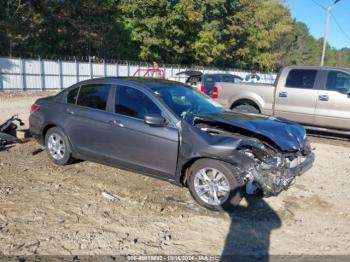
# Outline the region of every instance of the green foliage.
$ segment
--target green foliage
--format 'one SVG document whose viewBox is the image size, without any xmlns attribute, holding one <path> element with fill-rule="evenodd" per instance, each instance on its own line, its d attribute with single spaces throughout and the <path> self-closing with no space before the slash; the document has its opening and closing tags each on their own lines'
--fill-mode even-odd
<svg viewBox="0 0 350 262">
<path fill-rule="evenodd" d="M 307 27 L 304 23 L 300 22 L 296 22 L 294 25 L 294 29 L 291 35 L 289 51 L 285 62 L 286 64 L 295 65 L 315 65 L 320 63 L 321 50 L 319 44 L 316 39 L 311 36 Z"/>
<path fill-rule="evenodd" d="M 275 70 L 285 65 L 319 65 L 323 40 L 312 37 L 305 23 L 293 21 L 289 11 L 282 0 L 135 0 L 49 0 L 28 1 L 24 0 L 2 0 L 0 4 L 0 55 L 29 56 L 95 56 L 108 59 L 154 61 L 166 63 L 196 64 L 205 66 L 236 67 L 244 69 L 257 69 L 267 71 Z M 327 45 L 325 64 L 350 67 L 350 49 L 336 50 Z"/>
<path fill-rule="evenodd" d="M 248 68 L 254 67 L 264 70 L 272 70 L 281 58 L 286 52 L 281 44 L 293 28 L 290 14 L 288 10 L 276 1 L 268 0 L 258 0 L 254 1 L 246 0 L 236 1 L 235 13 L 230 18 L 229 30 L 232 39 L 229 49 L 232 54 L 233 59 L 239 67 Z"/>
<path fill-rule="evenodd" d="M 350 67 L 350 49 L 348 48 L 344 48 L 342 49 L 337 51 L 336 54 L 337 57 L 336 58 L 337 63 L 336 66 L 343 67 Z"/>
</svg>

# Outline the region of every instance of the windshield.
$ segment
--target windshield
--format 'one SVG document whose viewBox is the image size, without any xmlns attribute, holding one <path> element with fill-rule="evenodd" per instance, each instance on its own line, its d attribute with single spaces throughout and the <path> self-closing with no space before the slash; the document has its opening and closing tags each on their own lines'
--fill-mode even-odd
<svg viewBox="0 0 350 262">
<path fill-rule="evenodd" d="M 157 87 L 153 88 L 154 93 L 160 96 L 164 102 L 168 105 L 177 116 L 184 118 L 188 114 L 194 114 L 198 115 L 225 112 L 224 108 L 218 103 L 206 95 L 200 92 L 195 90 L 188 86 L 182 85 L 170 85 L 162 87 Z"/>
</svg>

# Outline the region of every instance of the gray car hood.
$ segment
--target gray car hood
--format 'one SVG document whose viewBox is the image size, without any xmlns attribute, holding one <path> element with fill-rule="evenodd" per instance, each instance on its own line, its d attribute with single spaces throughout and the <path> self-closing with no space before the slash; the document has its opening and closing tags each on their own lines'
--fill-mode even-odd
<svg viewBox="0 0 350 262">
<path fill-rule="evenodd" d="M 208 124 L 219 125 L 224 125 L 248 131 L 267 138 L 277 145 L 282 151 L 292 151 L 299 150 L 303 147 L 306 136 L 306 132 L 303 126 L 287 120 L 286 119 L 271 117 L 263 115 L 237 113 L 230 111 L 225 111 L 227 112 L 212 114 L 194 116 L 194 121 L 208 122 Z"/>
</svg>

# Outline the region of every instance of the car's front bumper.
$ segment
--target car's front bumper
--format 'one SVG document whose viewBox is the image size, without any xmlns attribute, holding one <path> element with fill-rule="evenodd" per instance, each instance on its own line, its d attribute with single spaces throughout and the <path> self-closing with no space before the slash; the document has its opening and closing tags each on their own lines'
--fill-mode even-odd
<svg viewBox="0 0 350 262">
<path fill-rule="evenodd" d="M 310 169 L 313 165 L 315 158 L 315 154 L 312 152 L 310 152 L 305 158 L 303 162 L 302 162 L 298 165 L 294 167 L 289 169 L 289 173 L 295 177 L 295 176 L 299 176 L 303 174 Z"/>
<path fill-rule="evenodd" d="M 259 166 L 251 170 L 248 175 L 248 186 L 255 185 L 262 190 L 264 196 L 276 196 L 284 190 L 288 189 L 295 177 L 303 174 L 312 167 L 315 159 L 315 155 L 313 152 L 309 152 L 303 159 L 300 163 L 290 168 L 285 166 L 281 167 L 274 167 L 272 166 L 268 168 Z"/>
</svg>

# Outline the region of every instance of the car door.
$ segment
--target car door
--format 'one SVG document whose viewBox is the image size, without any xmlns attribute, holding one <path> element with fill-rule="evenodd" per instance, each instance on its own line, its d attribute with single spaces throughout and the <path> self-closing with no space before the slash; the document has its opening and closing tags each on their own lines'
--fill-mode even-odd
<svg viewBox="0 0 350 262">
<path fill-rule="evenodd" d="M 109 153 L 114 159 L 130 168 L 153 174 L 164 176 L 174 176 L 176 169 L 179 141 L 179 136 L 177 128 L 170 123 L 163 127 L 150 126 L 144 122 L 145 115 L 161 115 L 167 118 L 167 115 L 162 111 L 160 102 L 153 98 L 150 94 L 146 94 L 144 90 L 124 85 L 118 85 L 116 91 L 114 106 L 114 112 L 110 117 L 112 141 L 109 145 Z"/>
<path fill-rule="evenodd" d="M 316 120 L 316 124 L 319 126 L 331 128 L 340 129 L 350 130 L 350 75 L 349 73 L 336 70 L 330 70 L 325 73 L 324 89 L 318 90 L 318 96 L 315 114 Z"/>
<path fill-rule="evenodd" d="M 315 111 L 318 92 L 319 80 L 319 71 L 312 69 L 293 69 L 289 71 L 285 80 L 281 79 L 276 89 L 275 100 L 275 115 L 281 117 L 304 124 L 313 125 L 315 124 Z"/>
<path fill-rule="evenodd" d="M 67 94 L 67 105 L 65 109 L 65 114 L 64 129 L 74 149 L 81 155 L 90 158 L 101 160 L 107 152 L 110 141 L 108 138 L 108 133 L 110 126 L 107 122 L 111 119 L 106 111 L 108 98 L 111 90 L 111 85 L 101 83 L 99 84 L 90 84 L 82 85 L 78 90 L 73 90 Z"/>
</svg>

